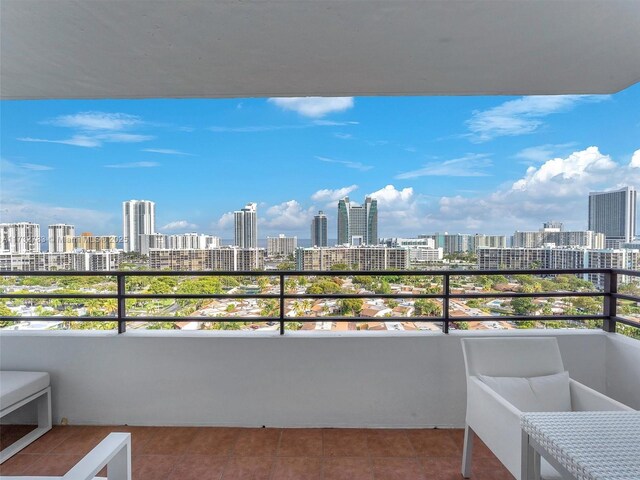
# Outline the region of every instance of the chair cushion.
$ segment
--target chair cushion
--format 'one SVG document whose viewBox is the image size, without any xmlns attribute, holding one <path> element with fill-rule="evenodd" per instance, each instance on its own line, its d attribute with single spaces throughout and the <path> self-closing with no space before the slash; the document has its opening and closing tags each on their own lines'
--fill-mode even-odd
<svg viewBox="0 0 640 480">
<path fill-rule="evenodd" d="M 561 373 L 536 377 L 494 377 L 481 375 L 477 377 L 510 403 L 523 412 L 550 411 L 571 411 L 571 401 L 569 381 L 569 375 L 566 371 Z"/>
<path fill-rule="evenodd" d="M 50 377 L 48 373 L 44 372 L 0 371 L 0 409 L 4 409 L 50 386 Z"/>
</svg>

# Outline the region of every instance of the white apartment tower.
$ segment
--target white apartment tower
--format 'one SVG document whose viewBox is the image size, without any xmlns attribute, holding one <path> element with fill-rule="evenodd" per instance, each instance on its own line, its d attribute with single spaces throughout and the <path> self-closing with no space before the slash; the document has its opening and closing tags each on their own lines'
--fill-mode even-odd
<svg viewBox="0 0 640 480">
<path fill-rule="evenodd" d="M 53 253 L 59 253 L 69 251 L 68 247 L 69 243 L 67 239 L 75 236 L 75 226 L 66 224 L 54 224 L 48 226 L 48 252 Z"/>
<path fill-rule="evenodd" d="M 623 243 L 632 241 L 636 233 L 636 189 L 628 186 L 618 190 L 603 192 L 589 192 L 589 208 L 588 229 L 605 235 L 607 248 L 617 248 Z"/>
<path fill-rule="evenodd" d="M 257 223 L 257 203 L 248 203 L 245 207 L 238 211 L 234 211 L 234 245 L 242 248 L 258 248 Z"/>
<path fill-rule="evenodd" d="M 151 201 L 141 200 L 132 200 L 123 202 L 123 243 L 125 252 L 136 252 L 140 253 L 141 248 L 139 235 L 155 233 L 155 203 Z"/>
<path fill-rule="evenodd" d="M 0 253 L 39 253 L 41 245 L 40 230 L 40 225 L 35 223 L 27 222 L 20 222 L 16 223 L 4 223 L 0 224 Z"/>
</svg>

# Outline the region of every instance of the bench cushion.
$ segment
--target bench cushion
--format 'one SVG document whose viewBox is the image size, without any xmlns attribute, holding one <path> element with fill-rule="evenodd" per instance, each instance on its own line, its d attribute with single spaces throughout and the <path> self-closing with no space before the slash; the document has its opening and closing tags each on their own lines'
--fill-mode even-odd
<svg viewBox="0 0 640 480">
<path fill-rule="evenodd" d="M 4 409 L 50 386 L 50 377 L 48 373 L 44 372 L 0 371 L 0 410 Z"/>
</svg>

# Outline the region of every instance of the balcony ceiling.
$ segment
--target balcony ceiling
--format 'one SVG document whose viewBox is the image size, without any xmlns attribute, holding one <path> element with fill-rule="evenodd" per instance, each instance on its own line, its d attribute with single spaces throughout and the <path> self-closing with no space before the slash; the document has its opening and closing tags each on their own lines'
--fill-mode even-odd
<svg viewBox="0 0 640 480">
<path fill-rule="evenodd" d="M 1 45 L 0 92 L 2 99 L 194 97 L 390 95 L 551 94 L 616 92 L 640 80 L 640 0 L 341 0 L 1 0 Z"/>
</svg>

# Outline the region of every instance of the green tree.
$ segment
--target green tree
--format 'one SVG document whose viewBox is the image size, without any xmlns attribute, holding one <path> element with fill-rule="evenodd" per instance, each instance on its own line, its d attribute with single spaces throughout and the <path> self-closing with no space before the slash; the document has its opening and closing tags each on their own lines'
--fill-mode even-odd
<svg viewBox="0 0 640 480">
<path fill-rule="evenodd" d="M 340 292 L 341 288 L 339 284 L 332 280 L 324 278 L 320 278 L 322 279 L 317 280 L 305 290 L 307 294 L 332 294 Z"/>
<path fill-rule="evenodd" d="M 417 299 L 414 304 L 415 312 L 417 316 L 436 316 L 440 314 L 441 309 L 439 304 L 433 300 L 429 299 Z"/>
<path fill-rule="evenodd" d="M 342 315 L 347 315 L 351 314 L 355 315 L 359 315 L 362 310 L 364 303 L 363 299 L 359 298 L 348 298 L 346 299 L 339 299 L 338 304 L 339 308 Z"/>
<path fill-rule="evenodd" d="M 511 300 L 511 305 L 515 314 L 524 316 L 531 315 L 535 312 L 536 306 L 531 298 L 527 297 L 518 297 Z"/>
</svg>

